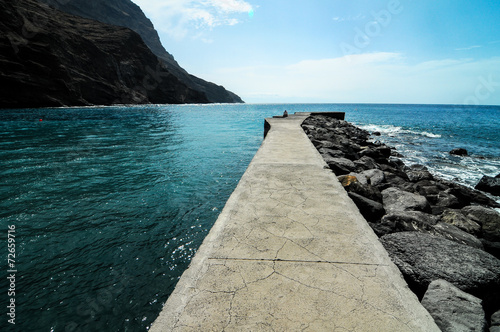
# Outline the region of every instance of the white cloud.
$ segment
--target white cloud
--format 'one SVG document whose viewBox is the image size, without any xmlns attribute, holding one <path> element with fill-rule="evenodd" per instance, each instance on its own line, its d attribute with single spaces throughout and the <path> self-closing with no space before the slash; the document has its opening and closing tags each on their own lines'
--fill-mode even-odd
<svg viewBox="0 0 500 332">
<path fill-rule="evenodd" d="M 248 3 L 244 1 L 240 0 L 210 0 L 206 2 L 216 8 L 224 11 L 230 13 L 247 13 L 251 11 L 252 10 L 252 6 Z"/>
<path fill-rule="evenodd" d="M 481 104 L 500 104 L 500 57 L 480 60 L 462 59 L 433 60 L 414 64 L 410 64 L 403 54 L 395 53 L 379 52 L 337 58 L 314 60 L 305 60 L 291 65 L 261 66 L 222 69 L 209 73 L 202 73 L 202 77 L 219 83 L 239 95 L 248 102 L 336 102 L 391 103 L 437 103 L 460 104 L 479 94 Z"/>
<path fill-rule="evenodd" d="M 245 1 L 241 0 L 133 0 L 146 14 L 155 24 L 156 29 L 176 39 L 181 39 L 190 36 L 200 36 L 199 31 L 208 30 L 212 29 L 218 26 L 231 26 L 240 23 L 236 16 L 243 14 L 248 14 L 253 13 L 252 5 Z"/>
</svg>

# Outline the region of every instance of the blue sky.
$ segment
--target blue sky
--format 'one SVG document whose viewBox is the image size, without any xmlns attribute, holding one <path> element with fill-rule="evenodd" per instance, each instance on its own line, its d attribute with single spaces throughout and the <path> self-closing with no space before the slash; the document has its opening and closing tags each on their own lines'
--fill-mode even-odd
<svg viewBox="0 0 500 332">
<path fill-rule="evenodd" d="M 188 72 L 226 87 L 250 103 L 324 103 L 420 103 L 500 105 L 500 4 L 496 0 L 309 0 L 134 0 L 153 22 L 165 47 Z"/>
</svg>

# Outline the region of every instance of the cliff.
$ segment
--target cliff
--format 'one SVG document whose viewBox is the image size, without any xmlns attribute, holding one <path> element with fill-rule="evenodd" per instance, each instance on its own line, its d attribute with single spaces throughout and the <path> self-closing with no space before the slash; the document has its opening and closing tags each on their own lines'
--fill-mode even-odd
<svg viewBox="0 0 500 332">
<path fill-rule="evenodd" d="M 53 7 L 68 13 L 86 18 L 93 19 L 108 24 L 126 27 L 138 33 L 152 52 L 162 60 L 169 71 L 179 78 L 179 80 L 194 90 L 200 91 L 205 94 L 210 102 L 229 103 L 242 103 L 241 98 L 223 87 L 191 75 L 178 64 L 172 55 L 167 52 L 161 43 L 157 32 L 152 23 L 145 15 L 140 8 L 130 0 L 94 0 L 90 1 L 84 0 L 39 0 Z"/>
<path fill-rule="evenodd" d="M 208 101 L 204 94 L 187 86 L 168 70 L 164 64 L 152 53 L 138 34 L 127 28 L 114 26 L 74 16 L 51 8 L 34 0 L 18 0 L 14 2 L 2 0 L 2 10 L 0 14 L 0 100 L 0 107 L 9 108 L 91 105 L 102 105 L 136 103 L 204 103 Z"/>
</svg>

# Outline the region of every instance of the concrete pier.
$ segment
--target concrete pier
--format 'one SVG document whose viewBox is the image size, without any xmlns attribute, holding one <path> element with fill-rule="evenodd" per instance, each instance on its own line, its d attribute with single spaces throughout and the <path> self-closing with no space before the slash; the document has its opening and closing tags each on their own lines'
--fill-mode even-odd
<svg viewBox="0 0 500 332">
<path fill-rule="evenodd" d="M 359 211 L 299 126 L 309 113 L 301 113 L 284 118 L 265 119 L 270 126 L 267 136 L 220 215 L 151 328 L 152 332 L 165 331 L 439 331 L 433 320 L 407 286 L 398 270 Z"/>
</svg>

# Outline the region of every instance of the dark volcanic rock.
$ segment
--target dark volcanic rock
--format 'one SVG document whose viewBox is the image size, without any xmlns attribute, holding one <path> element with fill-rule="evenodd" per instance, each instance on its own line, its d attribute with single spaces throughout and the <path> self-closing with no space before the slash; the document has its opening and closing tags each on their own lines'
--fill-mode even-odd
<svg viewBox="0 0 500 332">
<path fill-rule="evenodd" d="M 460 210 L 448 209 L 443 212 L 441 216 L 441 221 L 455 226 L 470 234 L 476 235 L 476 236 L 481 234 L 481 225 L 471 219 L 467 217 Z"/>
<path fill-rule="evenodd" d="M 17 1 L 4 1 L 0 17 L 0 92 L 0 107 L 9 108 L 79 105 L 127 103 L 193 103 L 208 102 L 204 94 L 194 90 L 182 83 L 172 74 L 166 68 L 144 43 L 139 35 L 129 29 L 105 24 L 67 14 L 53 9 L 34 0 L 21 0 Z"/>
<path fill-rule="evenodd" d="M 440 183 L 448 187 L 447 192 L 455 196 L 459 200 L 460 204 L 460 208 L 468 205 L 475 204 L 483 205 L 493 207 L 500 207 L 500 206 L 497 202 L 478 191 L 450 181 L 441 180 Z"/>
<path fill-rule="evenodd" d="M 146 17 L 140 8 L 130 0 L 40 0 L 53 7 L 68 13 L 82 17 L 113 25 L 126 27 L 138 33 L 154 54 L 162 60 L 168 71 L 174 75 L 185 85 L 189 88 L 205 96 L 209 102 L 228 103 L 239 103 L 244 102 L 237 95 L 227 90 L 223 87 L 191 75 L 187 72 L 177 63 L 172 55 L 167 52 L 161 43 L 158 34 L 150 20 Z"/>
<path fill-rule="evenodd" d="M 497 258 L 500 259 L 500 242 L 496 242 L 490 241 L 483 239 L 481 239 L 481 244 L 482 242 L 485 251 L 491 254 Z"/>
<path fill-rule="evenodd" d="M 379 167 L 378 165 L 373 158 L 366 156 L 364 156 L 359 159 L 354 161 L 354 163 L 356 167 L 359 171 L 366 170 L 376 169 Z"/>
<path fill-rule="evenodd" d="M 467 156 L 468 155 L 468 151 L 465 149 L 461 148 L 458 148 L 451 150 L 449 153 L 453 155 L 463 156 Z"/>
<path fill-rule="evenodd" d="M 402 158 L 405 156 L 395 150 L 392 150 L 391 152 L 391 156 L 393 157 Z"/>
<path fill-rule="evenodd" d="M 385 211 L 382 204 L 373 200 L 367 198 L 353 192 L 349 192 L 348 194 L 350 198 L 351 198 L 358 208 L 363 216 L 366 220 L 371 222 L 380 220 L 385 213 Z"/>
<path fill-rule="evenodd" d="M 479 206 L 470 206 L 462 208 L 461 212 L 467 217 L 481 225 L 481 229 L 482 237 L 489 241 L 500 242 L 500 213 L 492 209 Z"/>
<path fill-rule="evenodd" d="M 379 185 L 385 181 L 385 177 L 384 173 L 380 170 L 376 169 L 371 169 L 369 170 L 363 171 L 361 174 L 367 177 L 368 180 L 370 185 L 375 186 Z"/>
<path fill-rule="evenodd" d="M 433 180 L 433 176 L 432 175 L 429 171 L 423 170 L 412 170 L 406 173 L 408 177 L 411 182 L 416 182 L 424 180 Z"/>
<path fill-rule="evenodd" d="M 426 197 L 431 197 L 439 195 L 442 191 L 443 191 L 448 188 L 447 187 L 439 186 L 438 182 L 432 181 L 425 180 L 417 182 L 414 186 L 415 190 L 415 191 L 422 195 Z M 431 199 L 429 201 L 432 203 Z"/>
<path fill-rule="evenodd" d="M 408 169 L 407 173 L 408 179 L 412 182 L 417 182 L 425 180 L 433 180 L 433 176 L 432 175 L 425 166 L 421 165 L 413 165 Z"/>
<path fill-rule="evenodd" d="M 382 191 L 383 201 L 384 207 L 388 212 L 401 211 L 415 211 L 430 212 L 431 210 L 429 203 L 425 197 L 417 194 L 412 193 L 395 188 L 389 188 Z"/>
<path fill-rule="evenodd" d="M 344 158 L 325 158 L 325 161 L 332 170 L 337 175 L 349 174 L 351 172 L 355 170 L 355 165 L 351 160 Z"/>
<path fill-rule="evenodd" d="M 483 176 L 479 182 L 475 187 L 475 189 L 490 193 L 496 196 L 500 196 L 500 178 L 496 177 Z"/>
<path fill-rule="evenodd" d="M 470 234 L 464 231 L 453 225 L 446 223 L 440 222 L 433 226 L 433 227 L 428 233 L 443 237 L 452 241 L 470 246 L 476 248 L 483 250 L 484 246 L 481 240 Z"/>
<path fill-rule="evenodd" d="M 392 187 L 400 189 L 400 190 L 412 192 L 413 190 L 413 186 L 409 181 L 405 173 L 403 173 L 396 170 L 393 172 L 384 171 L 385 182 L 390 185 L 387 187 Z"/>
<path fill-rule="evenodd" d="M 489 331 L 490 332 L 500 332 L 500 311 L 496 311 L 491 317 L 491 325 Z"/>
<path fill-rule="evenodd" d="M 382 235 L 398 232 L 415 231 L 429 232 L 433 231 L 433 226 L 437 224 L 438 220 L 436 216 L 422 212 L 418 211 L 393 211 L 384 216 L 383 217 L 380 223 L 383 228 L 389 232 Z"/>
<path fill-rule="evenodd" d="M 320 154 L 334 158 L 338 158 L 346 156 L 345 155 L 341 150 L 323 147 L 319 149 Z"/>
<path fill-rule="evenodd" d="M 500 294 L 500 260 L 481 250 L 465 245 L 459 244 L 443 238 L 418 232 L 405 232 L 386 235 L 380 239 L 392 259 L 402 272 L 410 287 L 417 295 L 422 296 L 430 283 L 435 280 L 440 279 L 446 280 L 465 292 L 472 294 L 486 301 L 489 306 L 493 305 Z"/>
<path fill-rule="evenodd" d="M 390 149 L 384 146 L 380 147 L 375 147 L 367 148 L 363 150 L 359 153 L 360 157 L 366 156 L 371 158 L 377 161 L 378 160 L 382 160 L 386 159 L 390 157 Z"/>
<path fill-rule="evenodd" d="M 358 194 L 369 199 L 377 202 L 382 203 L 382 196 L 379 190 L 367 183 L 366 177 L 362 182 L 357 178 L 363 179 L 363 175 L 359 174 L 357 176 L 351 175 L 344 175 L 337 177 L 343 186 L 346 191 Z"/>
<path fill-rule="evenodd" d="M 431 203 L 433 214 L 439 215 L 449 208 L 459 208 L 460 204 L 459 200 L 453 195 L 445 191 L 439 193 L 436 195 L 430 195 L 426 197 Z"/>
<path fill-rule="evenodd" d="M 304 120 L 303 127 L 305 132 L 333 170 L 342 174 L 338 178 L 369 224 L 378 236 L 405 277 L 410 287 L 421 298 L 430 282 L 437 279 L 445 279 L 461 289 L 482 299 L 487 317 L 500 306 L 500 261 L 495 257 L 500 257 L 500 222 L 498 213 L 489 207 L 500 207 L 498 203 L 479 191 L 435 177 L 422 165 L 407 166 L 399 159 L 392 157 L 395 152 L 380 142 L 369 141 L 363 131 L 358 131 L 345 121 L 333 120 L 323 116 L 314 115 Z M 380 198 L 370 189 L 377 189 L 382 195 L 382 206 L 377 202 Z M 334 163 L 341 156 L 345 157 L 341 162 Z M 467 318 L 459 316 L 458 320 Z M 381 217 L 384 209 L 386 214 Z"/>
<path fill-rule="evenodd" d="M 442 332 L 478 331 L 479 332 L 487 331 L 487 323 L 481 301 L 479 298 L 462 291 L 445 280 L 436 280 L 431 282 L 422 300 L 422 304 L 430 314 Z"/>
</svg>

